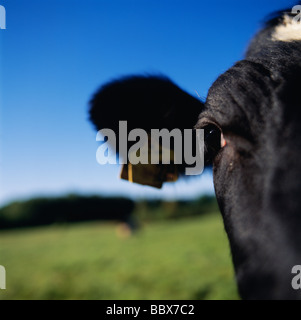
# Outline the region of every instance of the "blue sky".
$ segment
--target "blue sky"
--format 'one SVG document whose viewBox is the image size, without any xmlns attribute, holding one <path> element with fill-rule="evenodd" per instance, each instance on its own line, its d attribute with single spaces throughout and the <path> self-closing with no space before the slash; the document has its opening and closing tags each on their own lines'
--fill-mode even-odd
<svg viewBox="0 0 301 320">
<path fill-rule="evenodd" d="M 102 83 L 122 75 L 140 73 L 163 73 L 188 92 L 196 96 L 195 89 L 204 99 L 213 81 L 236 61 L 243 58 L 243 54 L 249 40 L 258 29 L 263 18 L 272 11 L 293 6 L 294 2 L 277 0 L 253 1 L 237 1 L 151 0 L 88 0 L 84 1 L 70 0 L 0 0 L 0 4 L 5 6 L 7 14 L 7 29 L 0 31 L 0 205 L 14 199 L 43 195 L 56 195 L 74 192 L 108 194 L 120 194 L 141 198 L 148 196 L 170 198 L 196 196 L 205 192 L 213 192 L 212 176 L 208 171 L 200 177 L 167 185 L 160 191 L 119 180 L 119 167 L 111 165 L 102 166 L 97 163 L 95 156 L 98 144 L 95 140 L 96 133 L 87 119 L 88 102 L 92 94 Z"/>
</svg>

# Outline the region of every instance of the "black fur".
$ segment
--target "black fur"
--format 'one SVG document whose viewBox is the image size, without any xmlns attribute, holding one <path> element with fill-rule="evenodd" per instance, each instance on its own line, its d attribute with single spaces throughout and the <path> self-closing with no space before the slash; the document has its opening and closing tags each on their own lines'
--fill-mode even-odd
<svg viewBox="0 0 301 320">
<path fill-rule="evenodd" d="M 299 93 L 301 86 L 301 41 L 288 42 L 272 41 L 271 36 L 277 24 L 274 22 L 282 23 L 282 13 L 280 17 L 274 18 L 254 39 L 251 43 L 244 60 L 237 63 L 217 80 L 210 89 L 204 110 L 199 117 L 198 126 L 208 119 L 220 127 L 227 141 L 227 146 L 221 150 L 214 160 L 214 183 L 217 197 L 223 216 L 230 242 L 239 289 L 241 296 L 247 299 L 264 299 L 301 298 L 301 293 L 292 289 L 291 284 L 292 276 L 290 272 L 294 265 L 301 264 L 301 202 L 299 198 L 301 193 L 301 165 L 298 159 L 301 154 L 301 101 Z"/>
<path fill-rule="evenodd" d="M 114 130 L 114 132 L 118 132 L 118 122 L 121 120 L 126 120 L 128 124 L 128 131 L 137 128 L 142 128 L 148 132 L 154 128 L 159 129 L 166 128 L 171 131 L 174 128 L 192 128 L 197 120 L 198 116 L 202 109 L 203 105 L 198 99 L 194 98 L 182 90 L 166 77 L 162 76 L 149 76 L 132 76 L 124 77 L 106 84 L 99 89 L 90 102 L 90 118 L 98 130 L 102 128 L 109 128 Z M 187 110 L 187 114 L 183 118 L 183 107 Z"/>
</svg>

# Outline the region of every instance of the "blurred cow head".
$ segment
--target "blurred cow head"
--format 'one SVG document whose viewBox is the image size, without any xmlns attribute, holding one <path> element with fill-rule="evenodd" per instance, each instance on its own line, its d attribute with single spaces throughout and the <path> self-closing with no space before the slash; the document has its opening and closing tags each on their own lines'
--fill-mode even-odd
<svg viewBox="0 0 301 320">
<path fill-rule="evenodd" d="M 205 103 L 187 94 L 165 77 L 145 76 L 134 76 L 120 79 L 109 83 L 100 88 L 91 101 L 90 117 L 97 129 L 110 128 L 118 132 L 118 120 L 127 120 L 130 128 L 142 128 L 149 132 L 152 128 L 182 129 L 197 128 L 205 129 L 205 162 L 213 166 L 214 182 L 217 198 L 223 217 L 230 244 L 239 290 L 242 298 L 252 299 L 263 298 L 269 299 L 300 298 L 301 293 L 291 287 L 292 267 L 301 263 L 301 162 L 299 158 L 301 151 L 301 23 L 296 22 L 295 16 L 288 12 L 281 12 L 274 16 L 252 40 L 244 60 L 240 61 L 217 79 L 210 89 Z M 181 174 L 186 164 L 175 166 Z M 166 175 L 153 178 L 162 181 L 168 180 Z"/>
</svg>

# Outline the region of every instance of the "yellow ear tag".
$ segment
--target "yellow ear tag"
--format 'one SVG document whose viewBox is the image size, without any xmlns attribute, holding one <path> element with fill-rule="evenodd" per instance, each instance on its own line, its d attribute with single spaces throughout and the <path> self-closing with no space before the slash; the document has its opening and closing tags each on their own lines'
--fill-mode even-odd
<svg viewBox="0 0 301 320">
<path fill-rule="evenodd" d="M 142 163 L 134 164 L 129 163 L 123 165 L 121 171 L 120 178 L 138 184 L 151 186 L 157 188 L 161 188 L 164 182 L 172 182 L 177 181 L 178 177 L 178 172 L 177 167 L 174 163 L 174 154 L 173 150 L 168 150 L 160 145 L 159 146 L 159 162 L 162 161 L 162 157 L 168 152 L 170 153 L 170 164 L 150 164 L 151 156 L 151 144 L 149 140 L 147 151 L 148 164 L 140 164 Z"/>
</svg>

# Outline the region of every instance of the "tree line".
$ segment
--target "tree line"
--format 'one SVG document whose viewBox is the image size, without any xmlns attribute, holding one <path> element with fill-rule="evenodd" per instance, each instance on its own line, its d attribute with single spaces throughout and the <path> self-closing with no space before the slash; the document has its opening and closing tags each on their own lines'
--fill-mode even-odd
<svg viewBox="0 0 301 320">
<path fill-rule="evenodd" d="M 0 209 L 0 229 L 5 229 L 46 225 L 57 223 L 66 223 L 96 220 L 107 220 L 123 222 L 133 221 L 133 219 L 140 222 L 149 222 L 157 220 L 184 218 L 211 212 L 216 212 L 218 209 L 215 197 L 211 196 L 203 196 L 197 199 L 188 201 L 179 201 L 147 200 L 135 201 L 122 197 L 103 197 L 95 195 L 91 196 L 71 195 L 60 197 L 43 197 L 20 201 L 15 201 L 1 208 Z"/>
</svg>

